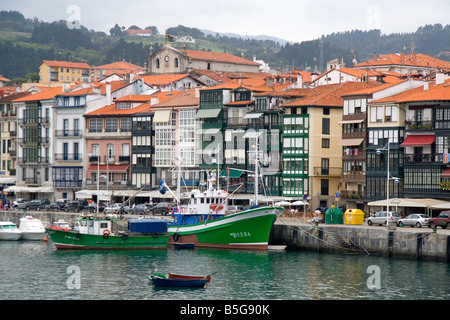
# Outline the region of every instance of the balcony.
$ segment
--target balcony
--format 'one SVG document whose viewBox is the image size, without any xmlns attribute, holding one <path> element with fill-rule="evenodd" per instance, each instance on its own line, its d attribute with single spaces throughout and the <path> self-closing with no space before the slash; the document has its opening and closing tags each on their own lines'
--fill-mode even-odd
<svg viewBox="0 0 450 320">
<path fill-rule="evenodd" d="M 433 131 L 438 127 L 442 127 L 441 122 L 438 122 L 436 126 L 434 121 L 406 121 L 405 124 L 405 130 L 408 131 Z"/>
<path fill-rule="evenodd" d="M 314 176 L 333 177 L 342 177 L 342 169 L 344 168 L 338 167 L 332 167 L 326 168 L 318 167 L 314 167 L 314 168 L 313 172 Z"/>
<path fill-rule="evenodd" d="M 65 137 L 70 138 L 75 138 L 80 137 L 80 139 L 83 135 L 83 131 L 81 130 L 56 130 L 55 132 L 55 136 L 59 138 Z"/>
<path fill-rule="evenodd" d="M 442 162 L 443 160 L 443 154 L 405 154 L 404 157 L 404 163 L 405 165 L 410 164 L 425 163 Z"/>
<path fill-rule="evenodd" d="M 350 190 L 341 190 L 341 197 L 342 199 L 351 200 L 364 200 L 364 194 L 365 193 L 356 191 Z"/>
<path fill-rule="evenodd" d="M 80 153 L 65 153 L 59 154 L 59 153 L 54 155 L 56 161 L 81 161 L 82 159 L 82 154 Z"/>
</svg>

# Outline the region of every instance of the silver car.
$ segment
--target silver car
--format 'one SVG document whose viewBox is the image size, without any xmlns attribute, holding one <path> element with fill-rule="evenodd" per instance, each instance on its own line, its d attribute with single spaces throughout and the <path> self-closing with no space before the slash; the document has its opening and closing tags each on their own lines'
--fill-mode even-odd
<svg viewBox="0 0 450 320">
<path fill-rule="evenodd" d="M 401 217 L 400 213 L 396 211 L 389 211 L 391 212 L 383 211 L 378 211 L 380 212 L 376 212 L 366 220 L 369 226 L 372 226 L 373 224 L 386 225 L 387 218 L 391 222 L 398 224 L 398 222 Z"/>
<path fill-rule="evenodd" d="M 415 226 L 421 228 L 423 225 L 428 226 L 430 217 L 429 215 L 418 213 L 413 213 L 415 214 L 410 214 L 404 218 L 400 219 L 398 222 L 398 226 L 401 227 L 406 226 L 410 226 L 414 227 Z"/>
</svg>

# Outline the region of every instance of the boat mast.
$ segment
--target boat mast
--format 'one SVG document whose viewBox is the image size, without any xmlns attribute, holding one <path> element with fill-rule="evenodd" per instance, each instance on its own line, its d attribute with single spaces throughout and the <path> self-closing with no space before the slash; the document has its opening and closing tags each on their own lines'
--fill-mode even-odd
<svg viewBox="0 0 450 320">
<path fill-rule="evenodd" d="M 259 184 L 258 183 L 259 177 L 258 173 L 259 167 L 259 144 L 258 140 L 259 136 L 257 135 L 256 134 L 255 141 L 255 165 L 254 184 L 254 205 L 256 209 L 258 206 L 258 188 Z"/>
</svg>

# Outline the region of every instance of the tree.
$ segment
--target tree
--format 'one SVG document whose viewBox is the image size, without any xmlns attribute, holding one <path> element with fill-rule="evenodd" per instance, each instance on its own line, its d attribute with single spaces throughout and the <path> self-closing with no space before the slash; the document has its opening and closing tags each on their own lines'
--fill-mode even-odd
<svg viewBox="0 0 450 320">
<path fill-rule="evenodd" d="M 122 30 L 120 26 L 116 23 L 114 27 L 109 30 L 109 31 L 112 36 L 120 36 L 122 34 Z"/>
</svg>

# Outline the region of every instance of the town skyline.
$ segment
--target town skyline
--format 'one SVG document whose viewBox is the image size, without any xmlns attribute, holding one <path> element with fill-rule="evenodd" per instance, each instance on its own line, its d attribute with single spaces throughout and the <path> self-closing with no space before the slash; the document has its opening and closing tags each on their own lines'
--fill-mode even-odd
<svg viewBox="0 0 450 320">
<path fill-rule="evenodd" d="M 127 27 L 134 25 L 144 28 L 148 26 L 156 26 L 162 35 L 167 28 L 182 25 L 222 33 L 233 33 L 245 36 L 265 35 L 282 39 L 292 42 L 301 42 L 319 38 L 323 35 L 354 30 L 368 30 L 379 29 L 384 34 L 413 32 L 420 26 L 439 23 L 444 25 L 449 21 L 446 13 L 450 11 L 450 3 L 442 0 L 432 1 L 425 6 L 419 1 L 408 2 L 407 7 L 403 1 L 398 2 L 380 1 L 375 3 L 343 1 L 337 3 L 329 1 L 314 2 L 308 1 L 284 1 L 280 2 L 247 0 L 235 2 L 216 1 L 212 3 L 201 1 L 190 2 L 187 6 L 185 2 L 173 1 L 161 3 L 151 3 L 139 1 L 133 1 L 125 8 L 122 3 L 109 1 L 105 10 L 106 3 L 102 0 L 94 3 L 82 0 L 78 1 L 60 1 L 53 3 L 46 1 L 35 2 L 26 0 L 2 2 L 2 10 L 13 10 L 21 12 L 27 18 L 37 18 L 47 22 L 60 20 L 77 21 L 86 28 L 107 33 L 116 24 Z M 406 17 L 400 25 L 395 21 L 398 16 Z M 278 17 L 284 17 L 276 23 L 270 23 L 271 19 L 275 21 Z M 148 14 L 153 12 L 167 12 L 167 14 Z M 98 19 L 98 14 L 102 14 L 102 19 Z M 170 6 L 171 12 L 166 11 Z M 240 8 L 236 13 L 235 8 Z"/>
</svg>

